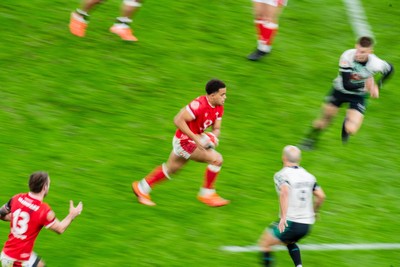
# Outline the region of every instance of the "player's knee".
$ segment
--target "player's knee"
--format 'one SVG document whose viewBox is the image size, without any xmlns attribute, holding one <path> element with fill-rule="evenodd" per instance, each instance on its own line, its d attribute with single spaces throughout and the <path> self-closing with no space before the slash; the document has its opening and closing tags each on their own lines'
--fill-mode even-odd
<svg viewBox="0 0 400 267">
<path fill-rule="evenodd" d="M 324 118 L 321 119 L 315 120 L 313 124 L 314 128 L 322 130 L 326 128 L 329 124 L 330 122 L 331 121 Z"/>
<path fill-rule="evenodd" d="M 267 252 L 271 251 L 271 247 L 268 242 L 268 240 L 264 237 L 263 237 L 259 240 L 258 244 L 261 251 Z"/>
<path fill-rule="evenodd" d="M 222 166 L 223 160 L 223 158 L 221 154 L 217 153 L 216 154 L 213 160 L 212 165 L 219 166 L 219 167 Z"/>
<path fill-rule="evenodd" d="M 359 124 L 351 121 L 346 121 L 345 128 L 347 133 L 352 135 L 356 133 L 357 132 L 359 128 Z"/>
</svg>

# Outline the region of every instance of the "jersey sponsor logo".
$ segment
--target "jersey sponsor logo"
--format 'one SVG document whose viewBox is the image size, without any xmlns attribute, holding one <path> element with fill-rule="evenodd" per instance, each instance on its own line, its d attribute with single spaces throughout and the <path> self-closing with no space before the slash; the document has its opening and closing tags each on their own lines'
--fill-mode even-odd
<svg viewBox="0 0 400 267">
<path fill-rule="evenodd" d="M 341 61 L 340 62 L 340 66 L 343 67 L 350 67 L 351 66 L 347 60 L 343 60 Z"/>
</svg>

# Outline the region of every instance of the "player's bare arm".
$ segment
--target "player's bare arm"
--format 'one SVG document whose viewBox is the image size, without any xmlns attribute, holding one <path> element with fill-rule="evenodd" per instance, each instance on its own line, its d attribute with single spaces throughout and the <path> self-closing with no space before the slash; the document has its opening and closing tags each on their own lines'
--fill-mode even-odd
<svg viewBox="0 0 400 267">
<path fill-rule="evenodd" d="M 214 124 L 212 126 L 212 133 L 218 138 L 220 134 L 221 124 L 222 124 L 222 120 L 218 119 L 220 120 L 216 120 Z"/>
<path fill-rule="evenodd" d="M 322 188 L 318 187 L 313 192 L 314 197 L 315 195 L 314 202 L 314 212 L 316 213 L 318 212 L 320 207 L 324 201 L 326 197 L 326 196 Z"/>
<path fill-rule="evenodd" d="M 288 225 L 286 220 L 286 216 L 288 208 L 288 207 L 289 198 L 288 200 L 289 195 L 289 186 L 286 184 L 284 184 L 280 186 L 280 192 L 279 197 L 280 195 L 280 217 L 279 228 L 280 232 L 283 232 Z"/>
<path fill-rule="evenodd" d="M 69 214 L 61 221 L 58 220 L 55 216 L 54 212 L 49 212 L 48 216 L 48 220 L 51 220 L 55 218 L 55 219 L 54 223 L 50 226 L 50 229 L 59 234 L 62 234 L 68 227 L 75 218 L 80 215 L 83 209 L 83 205 L 81 201 L 79 203 L 75 208 L 71 199 L 70 203 Z"/>
<path fill-rule="evenodd" d="M 0 219 L 4 221 L 10 221 L 11 217 L 10 211 L 8 203 L 4 204 L 0 209 Z"/>
<path fill-rule="evenodd" d="M 379 88 L 378 86 L 375 82 L 373 77 L 369 77 L 365 82 L 365 87 L 368 92 L 369 92 L 371 97 L 374 98 L 379 98 Z"/>
</svg>

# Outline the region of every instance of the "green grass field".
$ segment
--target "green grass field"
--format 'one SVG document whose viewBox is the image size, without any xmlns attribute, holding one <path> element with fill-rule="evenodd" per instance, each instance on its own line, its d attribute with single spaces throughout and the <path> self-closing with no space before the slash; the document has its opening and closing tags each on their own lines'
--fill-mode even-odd
<svg viewBox="0 0 400 267">
<path fill-rule="evenodd" d="M 62 237 L 44 229 L 36 242 L 35 251 L 43 257 L 49 266 L 73 267 L 112 266 L 191 266 L 226 267 L 259 266 L 259 255 L 255 253 L 231 253 L 220 251 L 221 246 L 232 245 L 241 246 L 254 245 L 264 228 L 278 216 L 278 202 L 272 180 L 273 174 L 281 168 L 280 153 L 284 145 L 298 143 L 319 111 L 319 107 L 337 72 L 338 58 L 344 50 L 353 47 L 355 38 L 342 1 L 291 0 L 282 15 L 273 53 L 260 63 L 249 62 L 244 57 L 255 48 L 255 32 L 250 1 L 165 1 L 146 1 L 134 20 L 133 26 L 140 42 L 133 44 L 124 43 L 107 31 L 119 11 L 120 1 L 112 0 L 106 2 L 93 12 L 87 36 L 83 39 L 72 36 L 67 29 L 70 12 L 78 6 L 78 2 L 33 0 L 29 1 L 3 0 L 0 4 L 0 140 L 0 202 L 6 202 L 13 195 L 27 190 L 27 180 L 30 173 L 37 170 L 47 170 L 52 178 L 51 192 L 46 200 L 61 219 L 68 213 L 68 200 L 83 201 L 85 209 Z M 323 134 L 318 149 L 303 154 L 303 166 L 316 175 L 327 194 L 327 200 L 311 235 L 299 244 L 346 243 L 400 243 L 400 162 L 399 158 L 400 142 L 400 83 L 396 74 L 382 91 L 380 99 L 370 101 L 363 127 L 347 146 L 340 145 L 340 129 L 344 110 L 329 130 Z M 195 199 L 202 180 L 205 165 L 191 162 L 169 182 L 156 187 L 152 195 L 158 206 L 148 207 L 139 205 L 131 193 L 130 183 L 141 178 L 166 159 L 171 149 L 171 139 L 174 133 L 173 116 L 192 99 L 202 94 L 205 82 L 215 76 L 227 82 L 228 91 L 219 150 L 224 155 L 224 164 L 217 185 L 220 194 L 232 201 L 229 206 L 216 209 L 206 207 Z M 392 0 L 377 1 L 363 0 L 365 11 L 377 41 L 375 53 L 400 69 L 400 2 Z M 400 250 L 370 250 L 366 251 L 303 251 L 304 267 L 400 267 Z M 286 252 L 276 252 L 277 266 L 293 266 Z M 6 240 L 9 229 L 8 223 L 0 223 L 0 244 Z"/>
</svg>

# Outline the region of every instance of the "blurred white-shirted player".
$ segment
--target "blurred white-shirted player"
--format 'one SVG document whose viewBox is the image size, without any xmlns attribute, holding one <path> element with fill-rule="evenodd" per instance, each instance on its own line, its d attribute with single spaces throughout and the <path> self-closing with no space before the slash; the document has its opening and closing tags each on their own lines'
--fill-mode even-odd
<svg viewBox="0 0 400 267">
<path fill-rule="evenodd" d="M 1 267 L 41 267 L 45 266 L 44 261 L 33 252 L 34 243 L 39 233 L 43 227 L 53 230 L 57 233 L 62 234 L 68 227 L 74 218 L 78 216 L 83 208 L 81 201 L 75 208 L 70 200 L 69 214 L 61 221 L 57 219 L 53 210 L 42 200 L 47 196 L 50 185 L 50 178 L 46 172 L 34 172 L 29 179 L 29 187 L 30 191 L 27 193 L 21 193 L 14 196 L 5 204 L 0 209 L 0 219 L 10 222 L 10 233 L 1 253 Z"/>
<path fill-rule="evenodd" d="M 248 54 L 248 59 L 254 61 L 260 60 L 264 56 L 271 52 L 273 40 L 278 30 L 279 24 L 279 17 L 282 11 L 283 7 L 287 5 L 287 0 L 253 0 L 254 4 L 254 10 L 255 24 L 258 36 L 257 47 L 255 51 L 249 55 Z"/>
<path fill-rule="evenodd" d="M 180 169 L 190 160 L 201 162 L 208 163 L 204 179 L 204 183 L 198 195 L 198 199 L 207 205 L 215 207 L 227 205 L 229 201 L 220 197 L 215 191 L 214 184 L 219 173 L 223 162 L 222 156 L 215 149 L 210 148 L 211 142 L 213 147 L 218 144 L 218 137 L 220 133 L 221 122 L 224 111 L 224 105 L 226 97 L 226 87 L 224 83 L 217 79 L 211 79 L 206 85 L 205 89 L 207 94 L 194 99 L 175 116 L 174 121 L 177 128 L 173 141 L 173 149 L 167 162 L 157 167 L 143 179 L 132 183 L 132 188 L 140 203 L 146 205 L 152 206 L 156 204 L 151 200 L 150 193 L 155 184 L 168 178 Z M 203 142 L 204 131 L 211 126 L 212 131 L 207 133 L 208 139 Z"/>
<path fill-rule="evenodd" d="M 267 267 L 272 266 L 273 259 L 271 253 L 273 245 L 286 245 L 295 267 L 302 267 L 301 254 L 296 242 L 307 235 L 315 221 L 315 215 L 325 199 L 325 195 L 322 189 L 317 183 L 316 178 L 299 165 L 301 157 L 301 150 L 295 146 L 288 145 L 284 147 L 282 156 L 283 168 L 274 175 L 274 181 L 277 192 L 279 196 L 280 210 L 280 221 L 267 228 L 261 237 L 259 244 L 262 252 L 262 260 L 263 266 Z"/>
<path fill-rule="evenodd" d="M 302 144 L 302 149 L 312 149 L 320 134 L 323 130 L 329 126 L 333 119 L 337 114 L 341 105 L 348 102 L 349 104 L 343 124 L 342 129 L 342 139 L 343 143 L 347 142 L 350 135 L 355 134 L 361 126 L 366 108 L 366 99 L 368 94 L 373 98 L 378 98 L 380 89 L 385 81 L 393 72 L 393 66 L 387 62 L 379 58 L 373 54 L 373 39 L 365 36 L 359 38 L 354 49 L 346 50 L 341 56 L 339 62 L 339 74 L 333 82 L 333 87 L 326 99 L 325 105 L 323 106 L 322 115 L 314 121 L 311 130 Z M 380 78 L 376 83 L 373 77 L 377 74 L 381 74 Z"/>
</svg>

